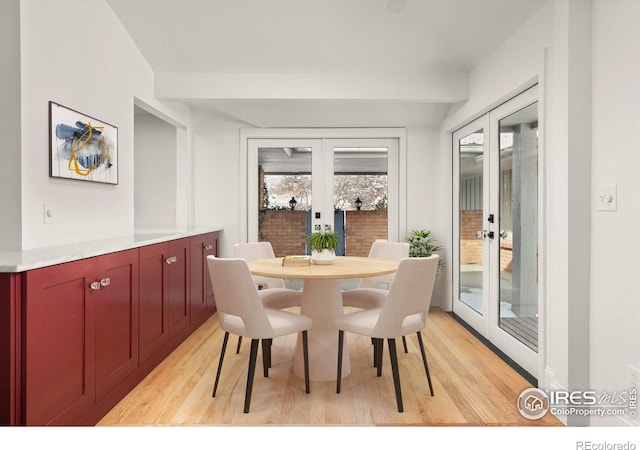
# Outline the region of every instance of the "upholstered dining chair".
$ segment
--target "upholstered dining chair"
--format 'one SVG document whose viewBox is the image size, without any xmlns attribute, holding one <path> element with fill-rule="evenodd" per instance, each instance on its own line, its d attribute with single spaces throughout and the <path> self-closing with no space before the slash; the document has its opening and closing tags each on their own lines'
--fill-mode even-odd
<svg viewBox="0 0 640 450">
<path fill-rule="evenodd" d="M 278 278 L 263 277 L 251 275 L 257 288 L 263 304 L 266 308 L 280 309 L 284 309 L 301 305 L 302 297 L 302 292 L 297 290 L 286 288 L 283 280 Z M 252 242 L 250 243 L 238 243 L 234 244 L 234 257 L 238 258 L 242 258 L 248 261 L 260 259 L 267 259 L 276 257 L 270 242 Z M 242 337 L 239 335 L 236 351 L 236 355 L 240 352 Z"/>
<path fill-rule="evenodd" d="M 335 324 L 338 334 L 337 393 L 340 393 L 341 385 L 342 357 L 345 331 L 371 337 L 377 350 L 377 376 L 381 376 L 382 367 L 383 341 L 387 339 L 396 396 L 398 411 L 403 413 L 403 406 L 395 338 L 416 332 L 420 347 L 424 366 L 431 395 L 434 394 L 421 332 L 424 328 L 430 305 L 438 264 L 439 255 L 435 255 L 425 258 L 404 258 L 400 261 L 399 266 L 384 303 L 381 307 L 367 309 L 347 314 L 336 319 Z"/>
<path fill-rule="evenodd" d="M 395 277 L 395 273 L 386 275 L 362 278 L 357 288 L 346 290 L 342 292 L 343 305 L 362 309 L 377 308 L 382 306 L 387 296 L 389 287 Z M 408 243 L 404 242 L 376 241 L 372 243 L 367 257 L 398 261 L 409 256 L 409 251 L 410 247 Z M 404 352 L 408 353 L 406 338 L 402 337 Z M 374 362 L 376 362 L 374 350 Z"/>
<path fill-rule="evenodd" d="M 259 341 L 262 341 L 263 367 L 264 376 L 268 377 L 268 371 L 271 364 L 271 342 L 273 338 L 300 332 L 302 336 L 303 354 L 306 392 L 310 393 L 308 355 L 307 331 L 312 325 L 311 319 L 299 314 L 265 307 L 254 284 L 246 260 L 239 258 L 218 258 L 214 256 L 207 256 L 207 262 L 221 328 L 225 332 L 213 390 L 212 397 L 216 394 L 228 339 L 230 333 L 251 338 L 251 347 L 245 394 L 244 413 L 249 412 Z"/>
</svg>

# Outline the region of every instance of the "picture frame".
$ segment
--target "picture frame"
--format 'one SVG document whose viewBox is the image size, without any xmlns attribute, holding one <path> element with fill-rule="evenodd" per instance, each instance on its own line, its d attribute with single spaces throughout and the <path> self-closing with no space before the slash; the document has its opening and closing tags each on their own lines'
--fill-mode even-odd
<svg viewBox="0 0 640 450">
<path fill-rule="evenodd" d="M 50 100 L 49 105 L 49 125 L 50 147 L 49 155 L 50 177 L 85 181 L 118 185 L 118 128 L 108 123 L 64 106 Z"/>
</svg>

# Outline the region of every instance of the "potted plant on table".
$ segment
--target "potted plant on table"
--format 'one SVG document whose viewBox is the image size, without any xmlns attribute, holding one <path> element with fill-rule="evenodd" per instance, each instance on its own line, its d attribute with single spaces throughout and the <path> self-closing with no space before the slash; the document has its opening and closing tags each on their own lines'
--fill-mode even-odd
<svg viewBox="0 0 640 450">
<path fill-rule="evenodd" d="M 339 244 L 339 239 L 338 234 L 333 231 L 325 231 L 323 232 L 315 232 L 308 235 L 307 239 L 308 245 L 311 250 L 311 258 L 314 263 L 319 264 L 330 264 L 334 262 L 336 258 L 335 251 Z"/>
</svg>

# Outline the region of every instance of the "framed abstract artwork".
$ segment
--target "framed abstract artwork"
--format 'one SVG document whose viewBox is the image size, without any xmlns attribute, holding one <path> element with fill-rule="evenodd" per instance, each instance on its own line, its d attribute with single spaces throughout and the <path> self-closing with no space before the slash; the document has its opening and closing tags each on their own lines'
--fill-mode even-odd
<svg viewBox="0 0 640 450">
<path fill-rule="evenodd" d="M 50 101 L 49 106 L 50 162 L 50 177 L 54 177 L 112 184 L 118 184 L 118 131 L 117 127 Z"/>
</svg>

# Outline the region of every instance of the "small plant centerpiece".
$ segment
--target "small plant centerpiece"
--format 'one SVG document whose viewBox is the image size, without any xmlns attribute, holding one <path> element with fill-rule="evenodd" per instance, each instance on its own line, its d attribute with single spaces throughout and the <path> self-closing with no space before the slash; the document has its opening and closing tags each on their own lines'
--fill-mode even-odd
<svg viewBox="0 0 640 450">
<path fill-rule="evenodd" d="M 338 234 L 333 231 L 325 231 L 323 232 L 315 232 L 308 235 L 307 239 L 308 245 L 311 250 L 311 258 L 314 263 L 319 264 L 330 264 L 334 262 L 336 257 L 335 251 L 339 244 Z"/>
<path fill-rule="evenodd" d="M 413 230 L 407 238 L 408 243 L 410 244 L 409 255 L 411 257 L 430 257 L 433 253 L 442 249 L 442 247 L 435 244 L 436 240 L 432 235 L 432 231 L 423 229 L 421 230 Z M 438 268 L 441 266 L 441 261 L 439 261 Z"/>
</svg>

